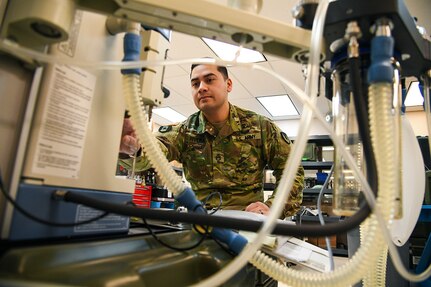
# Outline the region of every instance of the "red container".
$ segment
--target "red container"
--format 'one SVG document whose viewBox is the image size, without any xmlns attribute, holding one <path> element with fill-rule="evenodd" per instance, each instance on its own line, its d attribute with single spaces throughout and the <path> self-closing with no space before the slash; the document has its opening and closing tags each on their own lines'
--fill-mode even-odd
<svg viewBox="0 0 431 287">
<path fill-rule="evenodd" d="M 135 205 L 139 207 L 148 208 L 150 207 L 152 190 L 152 186 L 145 186 L 137 185 L 136 184 L 134 193 L 132 197 L 132 200 Z"/>
</svg>

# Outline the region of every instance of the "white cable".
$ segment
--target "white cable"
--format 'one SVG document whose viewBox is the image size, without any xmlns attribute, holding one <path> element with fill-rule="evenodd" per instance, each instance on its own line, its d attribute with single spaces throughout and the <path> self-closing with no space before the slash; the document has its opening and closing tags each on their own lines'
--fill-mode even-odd
<svg viewBox="0 0 431 287">
<path fill-rule="evenodd" d="M 415 274 L 408 271 L 403 264 L 400 258 L 399 253 L 395 245 L 393 244 L 389 230 L 386 225 L 386 223 L 383 219 L 381 213 L 378 209 L 375 209 L 375 197 L 363 173 L 359 169 L 352 156 L 347 150 L 341 137 L 335 134 L 331 126 L 326 121 L 324 117 L 320 113 L 317 107 L 312 105 L 312 103 L 302 90 L 293 83 L 274 72 L 264 67 L 256 65 L 252 67 L 271 75 L 281 81 L 290 91 L 289 95 L 292 95 L 313 111 L 315 117 L 321 124 L 332 140 L 335 146 L 338 147 L 344 158 L 348 167 L 353 171 L 354 175 L 360 182 L 364 192 L 364 195 L 368 203 L 374 214 L 376 214 L 378 222 L 385 240 L 388 244 L 390 255 L 395 268 L 402 277 L 409 281 L 416 282 L 422 281 L 431 276 L 431 265 L 423 272 L 419 274 Z"/>
<path fill-rule="evenodd" d="M 215 63 L 215 59 L 205 58 L 198 58 L 174 60 L 132 61 L 127 62 L 123 61 L 87 61 L 89 60 L 82 61 L 62 56 L 56 56 L 39 52 L 28 48 L 23 47 L 7 39 L 0 39 L 0 49 L 12 55 L 19 57 L 31 58 L 36 62 L 44 63 L 69 65 L 82 67 L 83 68 L 99 70 L 113 70 L 130 69 L 148 67 L 167 66 L 188 64 L 192 63 L 211 64 Z"/>
<path fill-rule="evenodd" d="M 353 283 L 360 279 L 359 273 L 355 274 L 355 276 L 346 276 L 343 272 L 344 268 L 340 268 L 340 271 L 327 273 L 320 276 L 304 276 L 302 273 L 293 271 L 286 268 L 277 268 L 276 264 L 270 265 L 275 269 L 266 268 L 265 264 L 271 264 L 272 259 L 266 258 L 262 253 L 258 252 L 251 262 L 256 265 L 260 269 L 266 269 L 266 273 L 283 282 L 297 286 L 304 286 L 312 284 L 315 280 L 319 280 L 319 284 L 322 284 L 324 280 L 328 287 L 337 284 L 336 281 L 342 279 L 340 284 Z M 314 106 L 315 98 L 317 95 L 317 87 L 320 63 L 319 64 L 320 50 L 320 42 L 314 44 L 313 39 L 313 35 L 320 35 L 320 37 L 315 37 L 314 39 L 321 39 L 321 35 L 323 32 L 324 22 L 327 8 L 329 3 L 325 0 L 319 4 L 313 25 L 312 42 L 311 47 L 316 48 L 311 50 L 311 55 L 310 59 L 311 67 L 308 67 L 309 75 L 307 78 L 308 81 L 306 89 L 306 94 L 311 95 L 310 106 Z M 308 134 L 308 130 L 303 132 L 301 125 L 301 135 Z M 306 109 L 305 111 L 307 116 L 313 114 Z M 359 263 L 355 264 L 350 264 L 356 267 Z M 360 260 L 352 261 L 353 262 L 361 262 Z M 275 273 L 271 273 L 271 271 L 275 271 Z M 312 57 L 317 55 L 318 57 Z M 357 256 L 356 258 L 361 258 Z"/>
<path fill-rule="evenodd" d="M 218 286 L 221 281 L 233 276 L 254 254 L 259 249 L 267 235 L 272 231 L 275 226 L 277 219 L 281 213 L 283 207 L 290 194 L 291 189 L 306 146 L 308 135 L 308 131 L 311 124 L 313 113 L 305 107 L 301 119 L 300 129 L 301 133 L 298 136 L 292 148 L 291 153 L 286 163 L 275 197 L 268 216 L 263 225 L 257 234 L 254 241 L 246 246 L 245 250 L 240 254 L 229 264 L 219 272 L 195 286 Z M 311 105 L 313 105 L 317 97 L 321 43 L 323 33 L 324 21 L 319 25 L 319 28 L 313 31 L 311 41 L 311 47 L 317 48 L 310 51 L 310 63 L 308 69 L 308 73 L 306 90 L 311 96 Z M 318 7 L 316 14 L 319 13 L 326 15 L 327 8 L 329 4 L 327 1 L 323 1 Z"/>
<path fill-rule="evenodd" d="M 324 193 L 324 189 L 327 188 L 331 176 L 332 176 L 334 168 L 334 164 L 333 164 L 321 189 L 320 190 L 318 197 L 317 203 L 318 215 L 320 223 L 322 226 L 326 224 L 325 223 L 321 208 L 321 201 Z M 329 265 L 330 263 L 330 271 L 334 270 L 335 267 L 334 262 L 333 253 L 330 242 L 330 238 L 327 236 L 325 236 L 325 242 L 327 246 Z"/>
</svg>

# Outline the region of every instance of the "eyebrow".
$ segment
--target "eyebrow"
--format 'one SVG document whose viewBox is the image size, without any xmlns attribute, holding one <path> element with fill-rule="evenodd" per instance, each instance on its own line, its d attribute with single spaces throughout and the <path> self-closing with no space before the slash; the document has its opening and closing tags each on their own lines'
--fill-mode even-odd
<svg viewBox="0 0 431 287">
<path fill-rule="evenodd" d="M 207 78 L 211 76 L 218 76 L 214 73 L 209 73 L 205 75 L 204 74 L 203 78 Z M 196 78 L 192 78 L 190 81 L 192 82 L 197 81 L 199 77 L 194 77 Z"/>
</svg>

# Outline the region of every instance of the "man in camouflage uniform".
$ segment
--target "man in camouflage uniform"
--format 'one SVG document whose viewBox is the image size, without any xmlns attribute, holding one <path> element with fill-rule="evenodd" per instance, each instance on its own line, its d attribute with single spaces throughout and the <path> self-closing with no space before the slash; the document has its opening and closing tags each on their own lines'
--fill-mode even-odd
<svg viewBox="0 0 431 287">
<path fill-rule="evenodd" d="M 291 143 L 287 136 L 269 119 L 250 111 L 239 108 L 229 103 L 227 97 L 232 88 L 232 81 L 228 77 L 227 68 L 211 65 L 192 65 L 191 74 L 191 81 L 192 93 L 195 104 L 200 111 L 192 115 L 184 122 L 174 126 L 162 126 L 156 135 L 164 152 L 169 160 L 176 160 L 182 163 L 185 176 L 199 200 L 203 200 L 210 194 L 214 192 L 220 192 L 222 199 L 222 208 L 244 210 L 263 214 L 267 214 L 272 203 L 275 192 L 267 201 L 263 202 L 263 188 L 265 167 L 272 169 L 278 183 L 291 148 Z M 302 200 L 302 193 L 304 178 L 303 168 L 299 167 L 289 199 L 284 208 L 284 216 L 292 216 L 299 210 Z M 138 147 L 136 140 L 132 135 L 133 130 L 128 122 L 122 141 L 120 151 L 131 155 Z M 149 168 L 148 160 L 144 157 L 139 157 L 134 168 L 142 170 Z M 207 203 L 211 207 L 219 206 L 219 196 L 212 196 Z M 130 168 L 130 160 L 121 162 L 126 168 Z"/>
</svg>

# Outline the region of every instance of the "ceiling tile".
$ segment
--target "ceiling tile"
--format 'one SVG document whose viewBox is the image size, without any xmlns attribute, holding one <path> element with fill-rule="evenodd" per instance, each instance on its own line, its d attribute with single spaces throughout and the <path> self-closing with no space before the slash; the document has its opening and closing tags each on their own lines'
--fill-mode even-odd
<svg viewBox="0 0 431 287">
<path fill-rule="evenodd" d="M 174 77 L 183 76 L 187 76 L 188 74 L 187 70 L 184 70 L 181 66 L 177 65 L 168 65 L 170 66 L 165 66 L 164 78 L 166 79 Z"/>
<path fill-rule="evenodd" d="M 253 99 L 253 97 L 248 90 L 237 78 L 231 71 L 231 68 L 229 68 L 229 76 L 232 80 L 232 90 L 229 95 L 229 99 Z"/>
<path fill-rule="evenodd" d="M 189 75 L 184 75 L 182 76 L 174 77 L 165 79 L 164 83 L 166 87 L 172 91 L 180 95 L 185 98 L 190 99 L 190 101 L 192 101 L 190 97 L 191 90 L 190 81 Z"/>
<path fill-rule="evenodd" d="M 171 59 L 187 59 L 192 58 L 211 57 L 215 57 L 215 55 L 209 47 L 198 37 L 185 34 L 177 32 L 173 32 L 171 39 L 171 48 L 168 52 L 168 57 Z"/>
<path fill-rule="evenodd" d="M 253 111 L 257 113 L 265 116 L 269 118 L 272 116 L 266 111 L 266 109 L 256 100 L 258 99 L 253 98 L 253 99 L 246 100 L 248 99 L 235 99 L 231 100 L 231 103 L 245 109 Z"/>
<path fill-rule="evenodd" d="M 279 60 L 277 61 L 271 61 L 269 64 L 275 72 L 284 77 L 299 87 L 299 88 L 304 89 L 305 85 L 305 81 L 302 70 L 302 65 L 298 63 L 289 62 L 287 61 Z"/>
<path fill-rule="evenodd" d="M 194 104 L 194 103 L 190 104 L 180 104 L 173 106 L 170 107 L 174 109 L 178 112 L 186 116 L 188 116 L 198 111 L 198 110 Z"/>
<path fill-rule="evenodd" d="M 259 96 L 276 95 L 285 93 L 285 90 L 282 85 L 278 80 L 267 74 L 261 71 L 249 69 L 244 67 L 231 67 L 230 70 L 235 77 L 241 84 L 251 95 L 255 96 Z M 268 63 L 259 63 L 259 65 L 264 66 L 269 69 L 271 69 Z"/>
</svg>

